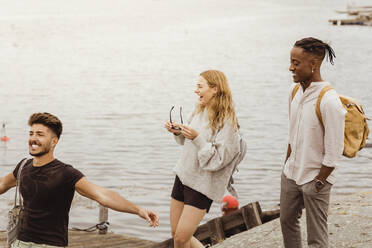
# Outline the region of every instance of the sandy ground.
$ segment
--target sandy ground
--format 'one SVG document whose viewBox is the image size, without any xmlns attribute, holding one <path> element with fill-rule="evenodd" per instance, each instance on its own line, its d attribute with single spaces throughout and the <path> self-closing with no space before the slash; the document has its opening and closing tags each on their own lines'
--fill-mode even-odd
<svg viewBox="0 0 372 248">
<path fill-rule="evenodd" d="M 331 203 L 328 222 L 329 226 L 329 230 L 330 247 L 335 248 L 372 248 L 372 192 L 361 192 L 350 195 L 340 196 L 331 196 Z M 213 247 L 220 248 L 242 248 L 251 247 L 249 248 L 283 247 L 279 218 L 268 223 L 242 233 L 236 235 Z M 307 247 L 306 230 L 305 211 L 301 219 L 303 247 Z"/>
</svg>

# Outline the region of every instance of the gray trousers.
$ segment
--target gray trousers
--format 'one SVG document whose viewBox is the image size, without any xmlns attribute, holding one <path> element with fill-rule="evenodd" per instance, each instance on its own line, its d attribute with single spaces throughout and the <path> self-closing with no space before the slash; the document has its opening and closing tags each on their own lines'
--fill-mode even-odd
<svg viewBox="0 0 372 248">
<path fill-rule="evenodd" d="M 302 214 L 302 209 L 305 208 L 306 212 L 307 236 L 308 248 L 328 248 L 328 229 L 327 222 L 330 193 L 332 185 L 328 182 L 318 193 L 316 190 L 314 181 L 301 185 L 297 185 L 295 181 L 287 178 L 282 172 L 281 181 L 280 206 L 280 220 L 284 244 L 285 248 L 302 248 L 300 223 L 299 220 Z"/>
</svg>

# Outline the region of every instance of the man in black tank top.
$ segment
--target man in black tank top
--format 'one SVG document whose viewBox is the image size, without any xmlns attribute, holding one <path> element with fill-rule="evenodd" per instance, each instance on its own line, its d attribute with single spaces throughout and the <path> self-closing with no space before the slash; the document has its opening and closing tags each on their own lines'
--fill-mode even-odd
<svg viewBox="0 0 372 248">
<path fill-rule="evenodd" d="M 28 123 L 30 127 L 29 140 L 29 154 L 34 157 L 25 163 L 20 176 L 21 182 L 20 191 L 24 200 L 24 218 L 18 234 L 17 240 L 12 247 L 32 247 L 33 244 L 43 244 L 49 247 L 67 247 L 68 243 L 68 231 L 69 213 L 75 190 L 82 195 L 96 201 L 102 205 L 117 211 L 136 214 L 147 221 L 149 225 L 154 227 L 158 226 L 158 215 L 153 211 L 144 209 L 125 199 L 115 192 L 96 185 L 88 181 L 84 175 L 77 169 L 54 158 L 54 149 L 57 144 L 62 132 L 62 124 L 57 117 L 48 113 L 34 113 L 30 118 Z M 16 185 L 18 171 L 21 163 L 16 166 L 13 172 L 0 179 L 0 195 Z"/>
</svg>

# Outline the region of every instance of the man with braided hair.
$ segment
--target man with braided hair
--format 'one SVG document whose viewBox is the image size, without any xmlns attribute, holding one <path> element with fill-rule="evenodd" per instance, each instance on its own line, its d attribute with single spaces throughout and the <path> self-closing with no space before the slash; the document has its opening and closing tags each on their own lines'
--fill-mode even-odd
<svg viewBox="0 0 372 248">
<path fill-rule="evenodd" d="M 315 248 L 323 248 L 328 247 L 328 235 L 327 222 L 329 201 L 331 188 L 335 181 L 335 170 L 342 156 L 344 143 L 344 125 L 345 111 L 335 90 L 330 90 L 325 93 L 320 105 L 323 122 L 323 126 L 317 118 L 315 107 L 318 97 L 323 87 L 328 86 L 329 82 L 324 81 L 321 76 L 320 69 L 326 54 L 332 65 L 335 55 L 333 49 L 326 43 L 318 39 L 310 37 L 297 41 L 291 51 L 289 69 L 292 73 L 295 84 L 291 87 L 289 98 L 289 143 L 281 180 L 280 209 L 280 219 L 285 248 L 298 248 L 302 247 L 299 219 L 302 213 L 302 209 L 306 208 L 307 238 L 308 247 Z"/>
</svg>

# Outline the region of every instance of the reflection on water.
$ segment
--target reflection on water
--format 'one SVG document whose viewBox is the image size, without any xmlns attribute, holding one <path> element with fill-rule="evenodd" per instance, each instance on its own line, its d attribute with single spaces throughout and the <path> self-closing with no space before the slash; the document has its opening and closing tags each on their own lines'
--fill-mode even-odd
<svg viewBox="0 0 372 248">
<path fill-rule="evenodd" d="M 335 16 L 334 9 L 344 9 L 347 1 L 314 1 L 310 3 L 287 0 L 280 3 L 276 1 L 171 1 L 167 0 L 118 1 L 105 2 L 80 0 L 65 1 L 63 5 L 41 1 L 28 7 L 9 2 L 0 10 L 0 36 L 2 56 L 0 70 L 0 122 L 7 120 L 7 133 L 11 138 L 10 142 L 0 144 L 0 175 L 10 172 L 18 161 L 27 155 L 27 117 L 35 111 L 48 111 L 60 117 L 64 124 L 64 131 L 55 155 L 61 160 L 78 168 L 93 182 L 112 189 L 141 205 L 160 212 L 161 226 L 153 231 L 139 217 L 109 211 L 110 228 L 115 232 L 155 240 L 169 238 L 169 197 L 174 177 L 171 172 L 182 150 L 163 129 L 171 105 L 183 105 L 185 114 L 192 111 L 195 99 L 193 91 L 198 74 L 203 70 L 214 68 L 224 71 L 229 78 L 242 131 L 248 139 L 248 152 L 235 178 L 241 204 L 259 200 L 262 206 L 276 205 L 279 200 L 279 180 L 287 143 L 287 96 L 291 78 L 288 71 L 289 51 L 294 41 L 306 36 L 313 36 L 332 41 L 337 57 L 335 66 L 324 64 L 323 75 L 339 92 L 356 97 L 362 102 L 367 113 L 372 113 L 372 87 L 369 81 L 372 76 L 367 54 L 372 54 L 370 27 L 333 27 L 326 20 Z M 370 190 L 372 179 L 370 171 L 372 149 L 364 149 L 358 158 L 343 160 L 338 170 L 339 178 L 332 191 L 337 194 L 346 194 L 356 191 Z M 98 222 L 98 204 L 76 195 L 71 211 L 70 226 L 87 227 Z M 0 230 L 5 228 L 6 211 L 11 204 L 14 191 L 12 190 L 1 196 Z M 218 203 L 214 203 L 204 221 L 220 215 Z"/>
</svg>

